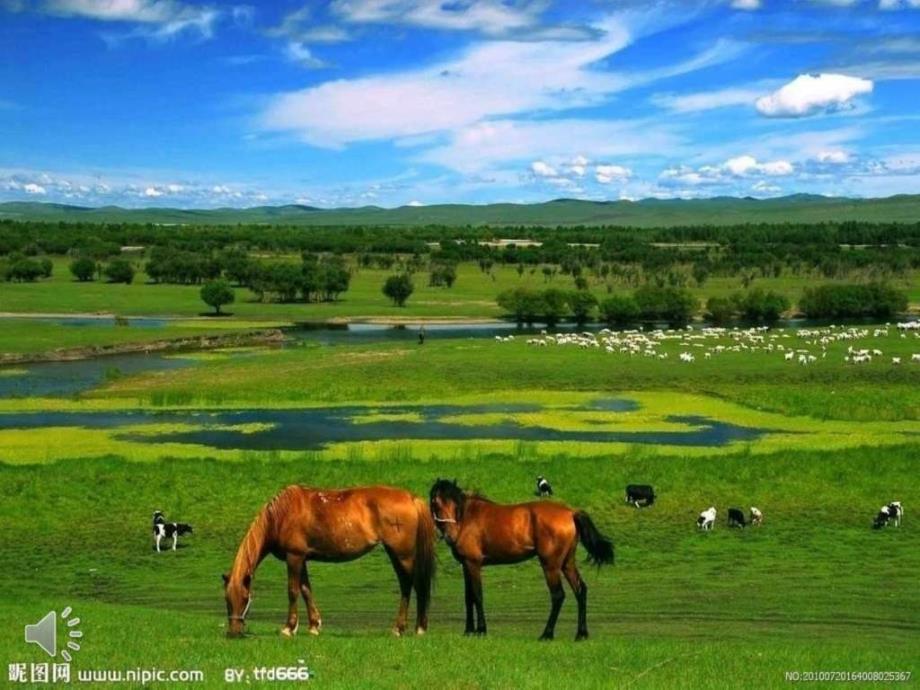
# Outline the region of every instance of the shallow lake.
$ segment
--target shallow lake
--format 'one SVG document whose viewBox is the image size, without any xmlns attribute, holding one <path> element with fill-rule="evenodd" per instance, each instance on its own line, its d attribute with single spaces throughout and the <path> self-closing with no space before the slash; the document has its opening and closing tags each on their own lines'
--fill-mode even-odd
<svg viewBox="0 0 920 690">
<path fill-rule="evenodd" d="M 338 407 L 276 410 L 270 409 L 211 412 L 76 412 L 18 413 L 0 415 L 0 429 L 34 429 L 54 427 L 77 427 L 112 430 L 149 424 L 190 424 L 199 428 L 158 433 L 144 433 L 134 429 L 126 433 L 116 433 L 116 438 L 144 443 L 177 443 L 203 445 L 219 449 L 262 450 L 319 450 L 333 443 L 390 440 L 503 440 L 659 444 L 685 446 L 722 446 L 739 441 L 753 441 L 767 434 L 768 430 L 741 426 L 696 416 L 672 416 L 663 421 L 686 425 L 686 429 L 661 431 L 565 430 L 542 426 L 523 425 L 514 419 L 515 414 L 541 411 L 541 406 L 528 404 L 500 404 L 496 405 L 410 405 L 379 407 Z M 600 399 L 566 411 L 602 412 L 612 415 L 637 409 L 638 405 L 629 399 Z M 448 420 L 453 415 L 508 415 L 496 423 L 460 423 Z M 260 424 L 256 430 L 240 430 L 232 426 Z"/>
</svg>

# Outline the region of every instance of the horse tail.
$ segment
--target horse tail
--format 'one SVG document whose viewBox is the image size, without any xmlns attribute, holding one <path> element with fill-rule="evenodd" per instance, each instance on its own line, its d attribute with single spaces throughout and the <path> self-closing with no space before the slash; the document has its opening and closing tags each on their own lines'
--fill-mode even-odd
<svg viewBox="0 0 920 690">
<path fill-rule="evenodd" d="M 588 561 L 598 566 L 614 563 L 614 547 L 613 542 L 599 531 L 590 517 L 585 511 L 575 511 L 574 516 L 574 521 L 579 538 L 582 544 L 588 552 Z"/>
<path fill-rule="evenodd" d="M 430 604 L 432 587 L 436 569 L 436 528 L 428 505 L 421 498 L 415 498 L 414 501 L 418 515 L 416 535 L 414 573 L 414 587 L 416 591 L 417 605 L 420 615 L 426 615 Z"/>
</svg>

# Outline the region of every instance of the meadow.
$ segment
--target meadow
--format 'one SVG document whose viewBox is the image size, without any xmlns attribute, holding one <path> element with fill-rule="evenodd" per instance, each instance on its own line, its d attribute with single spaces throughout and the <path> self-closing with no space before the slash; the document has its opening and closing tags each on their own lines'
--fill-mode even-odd
<svg viewBox="0 0 920 690">
<path fill-rule="evenodd" d="M 0 427 L 0 524 L 17 526 L 0 551 L 0 654 L 9 661 L 40 661 L 40 650 L 22 645 L 22 627 L 54 607 L 73 606 L 86 637 L 73 669 L 203 669 L 206 687 L 223 685 L 225 669 L 307 665 L 323 687 L 537 688 L 542 687 L 785 687 L 787 671 L 913 671 L 920 634 L 920 596 L 916 587 L 920 548 L 911 516 L 920 494 L 915 466 L 920 445 L 920 364 L 909 362 L 920 341 L 888 332 L 829 344 L 826 357 L 807 367 L 785 361 L 781 352 L 732 352 L 682 365 L 680 342 L 664 342 L 668 360 L 570 347 L 533 348 L 522 337 L 509 342 L 431 337 L 424 346 L 403 343 L 321 346 L 308 341 L 285 348 L 205 353 L 187 368 L 119 377 L 72 397 L 0 399 L 0 412 L 159 412 L 187 414 L 180 428 L 207 427 L 203 412 L 355 406 L 357 424 L 420 420 L 414 409 L 440 405 L 533 404 L 531 412 L 454 414 L 457 424 L 516 424 L 560 429 L 689 430 L 694 424 L 670 422 L 672 415 L 695 415 L 774 432 L 755 440 L 714 447 L 682 447 L 663 444 L 414 439 L 332 444 L 320 450 L 223 450 L 202 445 L 118 439 L 112 430 L 69 427 L 20 430 Z M 382 551 L 348 564 L 312 564 L 311 576 L 325 624 L 321 636 L 279 636 L 286 606 L 284 567 L 270 558 L 258 572 L 246 639 L 225 640 L 226 617 L 220 581 L 251 518 L 264 502 L 289 482 L 330 487 L 377 483 L 399 485 L 424 496 L 437 476 L 448 476 L 501 502 L 531 500 L 536 475 L 550 477 L 558 499 L 587 510 L 617 546 L 617 565 L 598 570 L 585 566 L 591 639 L 575 645 L 575 597 L 567 596 L 554 643 L 537 643 L 550 603 L 536 562 L 484 570 L 488 638 L 463 638 L 462 575 L 442 542 L 430 634 L 394 640 L 388 631 L 396 610 L 397 585 Z M 148 523 L 155 508 L 196 527 L 175 552 L 157 554 L 152 548 Z M 907 506 L 901 529 L 871 530 L 871 521 L 881 502 L 898 499 Z M 630 482 L 653 483 L 660 498 L 652 508 L 637 510 L 622 503 L 623 487 Z M 730 531 L 723 522 L 729 505 L 763 509 L 764 527 Z M 883 350 L 869 365 L 852 365 L 844 360 L 849 343 Z M 721 511 L 713 533 L 698 533 L 693 520 L 709 504 Z M 589 408 L 592 400 L 630 399 L 636 406 L 617 412 Z M 807 338 L 788 330 L 776 341 L 817 351 Z M 148 433 L 176 431 L 165 423 L 146 428 Z"/>
<path fill-rule="evenodd" d="M 232 316 L 209 321 L 223 323 L 261 321 L 284 322 L 354 320 L 398 321 L 477 319 L 494 319 L 504 315 L 494 300 L 502 290 L 518 287 L 575 289 L 572 277 L 559 275 L 548 281 L 538 268 L 526 269 L 520 276 L 515 266 L 495 265 L 487 275 L 473 262 L 458 264 L 456 282 L 452 288 L 428 286 L 428 271 L 417 272 L 413 279 L 415 290 L 405 307 L 394 306 L 381 292 L 382 284 L 394 271 L 359 267 L 353 263 L 350 289 L 334 302 L 300 303 L 261 302 L 248 289 L 236 288 L 236 302 L 225 309 Z M 68 270 L 69 260 L 59 256 L 55 261 L 52 278 L 32 283 L 0 283 L 0 313 L 27 314 L 45 313 L 64 314 L 104 313 L 125 316 L 162 316 L 188 319 L 206 315 L 210 311 L 199 297 L 200 285 L 152 284 L 140 269 L 131 285 L 74 281 Z M 811 273 L 757 278 L 752 286 L 782 293 L 795 303 L 808 286 L 835 282 Z M 740 277 L 713 276 L 701 286 L 691 286 L 692 293 L 702 302 L 712 296 L 726 296 L 744 289 Z M 621 281 L 590 278 L 590 288 L 601 301 L 612 292 L 632 291 L 633 287 Z M 912 304 L 920 303 L 920 275 L 914 272 L 892 283 L 906 291 Z M 295 256 L 276 256 L 276 260 L 298 260 Z"/>
</svg>

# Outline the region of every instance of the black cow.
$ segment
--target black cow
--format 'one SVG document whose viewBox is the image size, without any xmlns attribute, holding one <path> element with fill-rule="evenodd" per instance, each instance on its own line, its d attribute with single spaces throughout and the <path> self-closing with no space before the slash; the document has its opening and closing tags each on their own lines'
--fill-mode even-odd
<svg viewBox="0 0 920 690">
<path fill-rule="evenodd" d="M 733 508 L 728 508 L 728 523 L 729 527 L 737 527 L 744 528 L 747 524 L 744 511 L 739 508 Z"/>
<path fill-rule="evenodd" d="M 650 485 L 639 485 L 631 484 L 626 486 L 625 499 L 626 503 L 632 504 L 637 508 L 650 506 L 655 502 L 656 496 L 652 486 Z"/>
</svg>

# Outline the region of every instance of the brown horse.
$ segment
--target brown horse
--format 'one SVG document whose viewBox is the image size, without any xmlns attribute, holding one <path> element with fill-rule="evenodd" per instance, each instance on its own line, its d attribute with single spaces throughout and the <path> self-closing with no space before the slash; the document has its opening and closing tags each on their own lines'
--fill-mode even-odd
<svg viewBox="0 0 920 690">
<path fill-rule="evenodd" d="M 598 565 L 614 563 L 614 544 L 599 532 L 586 512 L 573 510 L 558 502 L 540 501 L 509 505 L 497 504 L 477 494 L 465 492 L 453 481 L 437 479 L 430 492 L 431 511 L 455 558 L 462 564 L 465 582 L 466 634 L 486 634 L 486 624 L 483 605 L 481 570 L 484 565 L 516 563 L 537 556 L 543 568 L 551 599 L 551 610 L 541 640 L 553 639 L 555 626 L 565 595 L 561 580 L 564 574 L 576 596 L 578 607 L 578 624 L 576 640 L 586 639 L 588 635 L 586 620 L 587 588 L 576 567 L 576 549 L 579 538 L 589 553 L 589 561 Z M 473 624 L 474 606 L 476 611 L 476 628 Z"/>
<path fill-rule="evenodd" d="M 284 489 L 263 508 L 253 521 L 239 547 L 230 573 L 223 576 L 229 623 L 228 636 L 240 636 L 252 599 L 251 592 L 253 575 L 260 562 L 270 553 L 287 564 L 289 611 L 282 633 L 288 636 L 295 634 L 298 628 L 297 599 L 301 593 L 307 606 L 310 634 L 318 634 L 322 624 L 309 581 L 306 562 L 310 560 L 325 562 L 344 562 L 359 558 L 379 544 L 383 544 L 398 578 L 401 594 L 400 605 L 393 631 L 398 636 L 405 631 L 411 590 L 415 587 L 417 608 L 417 634 L 426 632 L 432 581 L 434 576 L 436 530 L 425 501 L 404 490 L 381 486 L 336 490 L 315 489 L 293 485 Z"/>
</svg>

